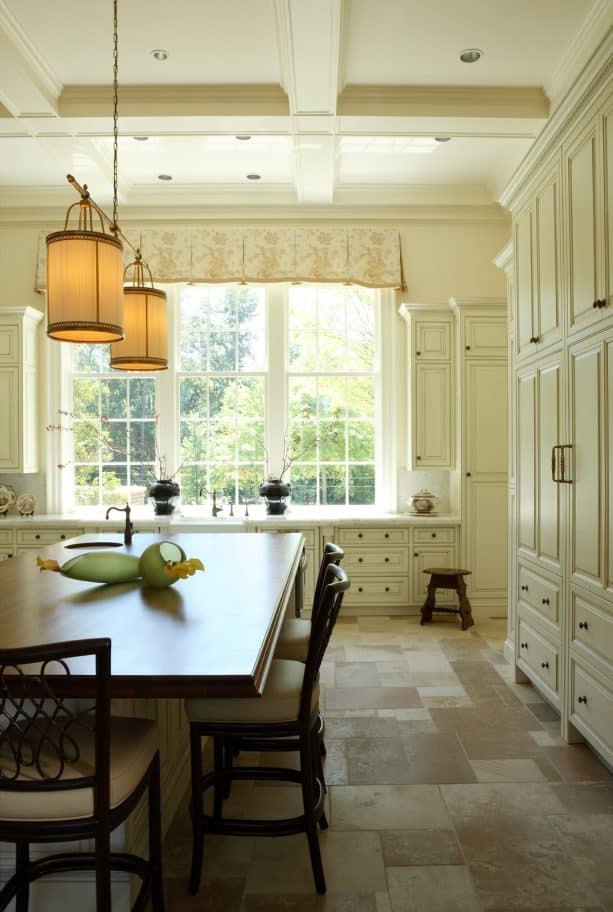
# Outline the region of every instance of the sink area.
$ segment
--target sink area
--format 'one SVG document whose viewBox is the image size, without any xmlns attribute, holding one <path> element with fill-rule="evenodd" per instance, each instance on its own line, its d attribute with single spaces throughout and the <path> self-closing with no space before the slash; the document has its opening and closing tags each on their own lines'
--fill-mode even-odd
<svg viewBox="0 0 613 912">
<path fill-rule="evenodd" d="M 124 543 L 120 541 L 98 541 L 73 542 L 65 545 L 65 549 L 82 549 L 99 548 L 101 549 L 119 547 Z"/>
<path fill-rule="evenodd" d="M 220 515 L 214 518 L 209 514 L 202 513 L 185 515 L 173 515 L 172 527 L 183 525 L 194 525 L 192 524 L 211 526 L 211 527 L 232 525 L 239 526 L 243 524 L 243 517 L 237 516 L 232 517 Z"/>
</svg>

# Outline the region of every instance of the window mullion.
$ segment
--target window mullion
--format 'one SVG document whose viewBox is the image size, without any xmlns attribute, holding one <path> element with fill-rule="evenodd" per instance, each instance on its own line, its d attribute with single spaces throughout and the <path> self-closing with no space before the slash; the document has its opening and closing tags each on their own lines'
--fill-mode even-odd
<svg viewBox="0 0 613 912">
<path fill-rule="evenodd" d="M 266 399 L 266 448 L 269 456 L 267 469 L 271 475 L 278 474 L 283 456 L 284 440 L 288 412 L 286 366 L 287 361 L 286 302 L 287 297 L 285 289 L 281 286 L 269 286 L 267 290 L 267 339 L 268 369 Z"/>
</svg>

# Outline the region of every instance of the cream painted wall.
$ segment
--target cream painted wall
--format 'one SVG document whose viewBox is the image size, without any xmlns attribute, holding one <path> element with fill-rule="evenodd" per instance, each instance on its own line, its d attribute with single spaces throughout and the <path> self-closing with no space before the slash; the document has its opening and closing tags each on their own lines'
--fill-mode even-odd
<svg viewBox="0 0 613 912">
<path fill-rule="evenodd" d="M 510 225 L 505 221 L 464 222 L 460 221 L 423 221 L 386 222 L 387 226 L 397 225 L 400 232 L 404 275 L 407 291 L 403 297 L 411 302 L 442 303 L 453 297 L 505 297 L 505 275 L 492 264 L 493 257 L 509 239 Z M 58 230 L 61 226 L 59 222 L 55 224 L 4 224 L 0 226 L 0 273 L 3 277 L 4 292 L 0 301 L 0 307 L 28 305 L 44 310 L 43 298 L 33 291 L 39 230 Z"/>
</svg>

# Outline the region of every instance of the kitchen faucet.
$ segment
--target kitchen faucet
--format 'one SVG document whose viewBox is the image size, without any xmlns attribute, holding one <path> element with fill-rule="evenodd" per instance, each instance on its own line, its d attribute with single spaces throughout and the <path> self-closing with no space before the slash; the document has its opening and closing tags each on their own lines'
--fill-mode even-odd
<svg viewBox="0 0 613 912">
<path fill-rule="evenodd" d="M 212 501 L 211 514 L 215 519 L 219 513 L 223 511 L 223 506 L 217 506 L 217 494 L 215 488 L 211 493 L 206 488 L 202 487 L 199 492 L 199 497 L 205 494 L 212 497 Z"/>
<path fill-rule="evenodd" d="M 133 523 L 130 519 L 130 514 L 131 510 L 130 506 L 127 502 L 124 508 L 112 506 L 107 509 L 105 517 L 108 521 L 110 512 L 114 510 L 120 512 L 124 512 L 126 516 L 124 530 L 124 544 L 129 546 L 132 542 Z"/>
</svg>

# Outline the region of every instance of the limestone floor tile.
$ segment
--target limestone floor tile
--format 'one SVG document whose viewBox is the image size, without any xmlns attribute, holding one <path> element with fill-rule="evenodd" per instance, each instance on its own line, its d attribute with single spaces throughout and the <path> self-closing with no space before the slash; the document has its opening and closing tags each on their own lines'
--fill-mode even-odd
<svg viewBox="0 0 613 912">
<path fill-rule="evenodd" d="M 372 832 L 343 832 L 327 830 L 320 833 L 319 838 L 328 894 L 367 894 L 385 890 L 387 886 L 379 834 Z M 273 839 L 260 839 L 255 847 L 253 860 L 247 876 L 245 891 L 246 895 L 276 892 L 280 894 L 315 894 L 315 889 L 305 833 L 292 836 Z"/>
<path fill-rule="evenodd" d="M 507 782 L 542 781 L 547 778 L 536 762 L 529 759 L 509 759 L 495 760 L 472 760 L 471 763 L 479 782 Z"/>
<path fill-rule="evenodd" d="M 552 787 L 557 799 L 561 802 L 565 813 L 592 814 L 606 814 L 613 815 L 613 786 L 606 783 L 587 783 L 583 784 L 567 783 L 553 783 Z"/>
<path fill-rule="evenodd" d="M 526 708 L 540 721 L 554 722 L 559 720 L 559 715 L 546 703 L 542 701 L 538 701 L 536 702 L 526 704 Z"/>
<path fill-rule="evenodd" d="M 413 733 L 401 736 L 401 741 L 408 763 L 408 781 L 414 783 L 467 783 L 476 782 L 476 775 L 465 754 L 457 737 L 450 733 Z"/>
<path fill-rule="evenodd" d="M 348 777 L 350 784 L 409 784 L 415 780 L 409 767 L 409 763 L 400 738 L 388 738 L 386 739 L 350 739 L 346 741 L 346 746 Z"/>
<path fill-rule="evenodd" d="M 325 739 L 326 749 L 326 754 L 324 758 L 324 774 L 327 785 L 345 785 L 349 783 L 346 747 L 346 740 L 332 740 L 326 735 Z"/>
<path fill-rule="evenodd" d="M 395 670 L 389 674 L 397 674 L 405 686 L 427 687 L 430 686 L 444 686 L 449 685 L 456 686 L 460 686 L 461 682 L 455 673 L 443 671 L 412 671 L 409 668 L 407 663 L 403 671 Z M 387 673 L 384 669 L 386 663 L 377 663 L 383 686 L 389 686 L 389 682 L 385 683 L 385 678 Z"/>
<path fill-rule="evenodd" d="M 307 895 L 275 894 L 271 893 L 262 895 L 254 894 L 245 897 L 241 912 L 379 912 L 377 904 L 377 894 L 343 894 Z"/>
<path fill-rule="evenodd" d="M 563 837 L 567 854 L 576 862 L 604 905 L 613 905 L 613 867 L 611 863 L 611 847 L 613 843 L 613 816 L 590 814 L 576 814 L 560 818 L 556 818 L 555 822 Z"/>
<path fill-rule="evenodd" d="M 562 855 L 566 849 L 565 838 L 557 824 L 557 816 L 526 816 L 500 814 L 496 817 L 486 813 L 459 815 L 454 818 L 455 832 L 467 862 L 479 861 L 503 864 L 506 860 L 509 865 L 520 863 L 528 856 L 540 856 L 545 864 L 550 855 Z M 518 804 L 524 803 L 519 799 Z"/>
<path fill-rule="evenodd" d="M 389 660 L 399 660 L 402 656 L 402 648 L 394 643 L 393 645 L 349 645 L 345 646 L 345 660 L 348 662 L 381 662 Z"/>
<path fill-rule="evenodd" d="M 376 912 L 392 912 L 389 894 L 387 891 L 384 893 L 376 893 Z"/>
<path fill-rule="evenodd" d="M 391 867 L 387 869 L 388 881 L 392 912 L 459 912 L 481 912 L 481 908 L 468 872 L 464 866 L 453 866 Z"/>
<path fill-rule="evenodd" d="M 454 831 L 450 830 L 393 830 L 381 832 L 381 837 L 385 867 L 415 866 L 422 865 L 447 865 L 464 864 L 464 858 Z"/>
<path fill-rule="evenodd" d="M 366 707 L 377 708 L 387 708 L 421 706 L 422 704 L 416 688 L 400 687 L 383 688 L 371 687 L 360 687 L 326 689 L 325 696 L 325 706 L 327 710 L 334 709 L 353 709 Z"/>
<path fill-rule="evenodd" d="M 414 673 L 425 672 L 433 675 L 440 673 L 453 673 L 453 667 L 443 653 L 436 651 L 404 652 L 409 671 Z"/>
<path fill-rule="evenodd" d="M 578 781 L 601 781 L 613 783 L 613 776 L 595 756 L 586 744 L 564 744 L 563 746 L 543 747 L 544 754 L 555 766 L 564 780 L 569 782 Z"/>
<path fill-rule="evenodd" d="M 492 728 L 509 731 L 522 730 L 528 732 L 536 730 L 539 726 L 532 715 L 522 707 L 512 708 L 501 706 L 487 706 L 483 707 L 469 707 L 457 710 L 432 709 L 432 718 L 440 729 L 461 732 L 466 731 L 480 733 Z"/>
<path fill-rule="evenodd" d="M 398 737 L 399 731 L 397 719 L 393 717 L 371 718 L 372 717 L 355 716 L 340 718 L 333 716 L 326 719 L 326 738 L 334 739 L 349 738 L 362 738 L 366 737 L 377 738 Z M 415 709 L 414 712 L 422 712 L 422 709 Z"/>
<path fill-rule="evenodd" d="M 554 735 L 550 731 L 542 730 L 530 732 L 530 735 L 538 746 L 542 748 L 546 747 L 565 746 L 566 742 L 561 738 L 560 734 Z"/>
<path fill-rule="evenodd" d="M 426 686 L 418 686 L 417 690 L 422 699 L 430 697 L 466 697 L 466 692 L 464 688 L 461 684 L 435 684 Z"/>
<path fill-rule="evenodd" d="M 337 662 L 336 665 L 334 684 L 340 688 L 363 687 L 381 687 L 381 682 L 379 673 L 376 662 Z"/>
<path fill-rule="evenodd" d="M 565 808 L 557 792 L 556 783 L 522 783 L 520 802 L 518 788 L 514 783 L 479 783 L 471 785 L 440 785 L 441 792 L 446 805 L 452 817 L 463 817 L 469 815 L 542 815 L 564 813 Z"/>
<path fill-rule="evenodd" d="M 430 711 L 425 708 L 421 708 L 417 708 L 397 709 L 393 710 L 394 717 L 400 722 L 407 721 L 431 721 L 432 717 Z"/>
<path fill-rule="evenodd" d="M 333 830 L 450 829 L 451 819 L 437 787 L 430 785 L 381 785 L 377 786 L 342 786 L 330 788 L 330 813 L 328 819 Z"/>
<path fill-rule="evenodd" d="M 519 730 L 510 730 L 500 727 L 481 730 L 477 729 L 470 730 L 466 729 L 457 733 L 464 749 L 470 760 L 534 759 L 541 756 L 541 750 L 527 731 Z"/>
<path fill-rule="evenodd" d="M 422 697 L 422 702 L 424 706 L 431 709 L 438 708 L 454 708 L 470 707 L 474 705 L 473 701 L 469 695 L 466 694 L 462 696 L 448 696 L 444 695 L 428 696 Z"/>
<path fill-rule="evenodd" d="M 165 912 L 201 912 L 205 907 L 208 912 L 242 912 L 242 898 L 244 890 L 244 880 L 236 878 L 222 878 L 216 877 L 211 879 L 203 878 L 199 892 L 194 896 L 189 896 L 187 892 L 187 879 L 166 879 L 164 883 L 165 903 Z"/>
</svg>

